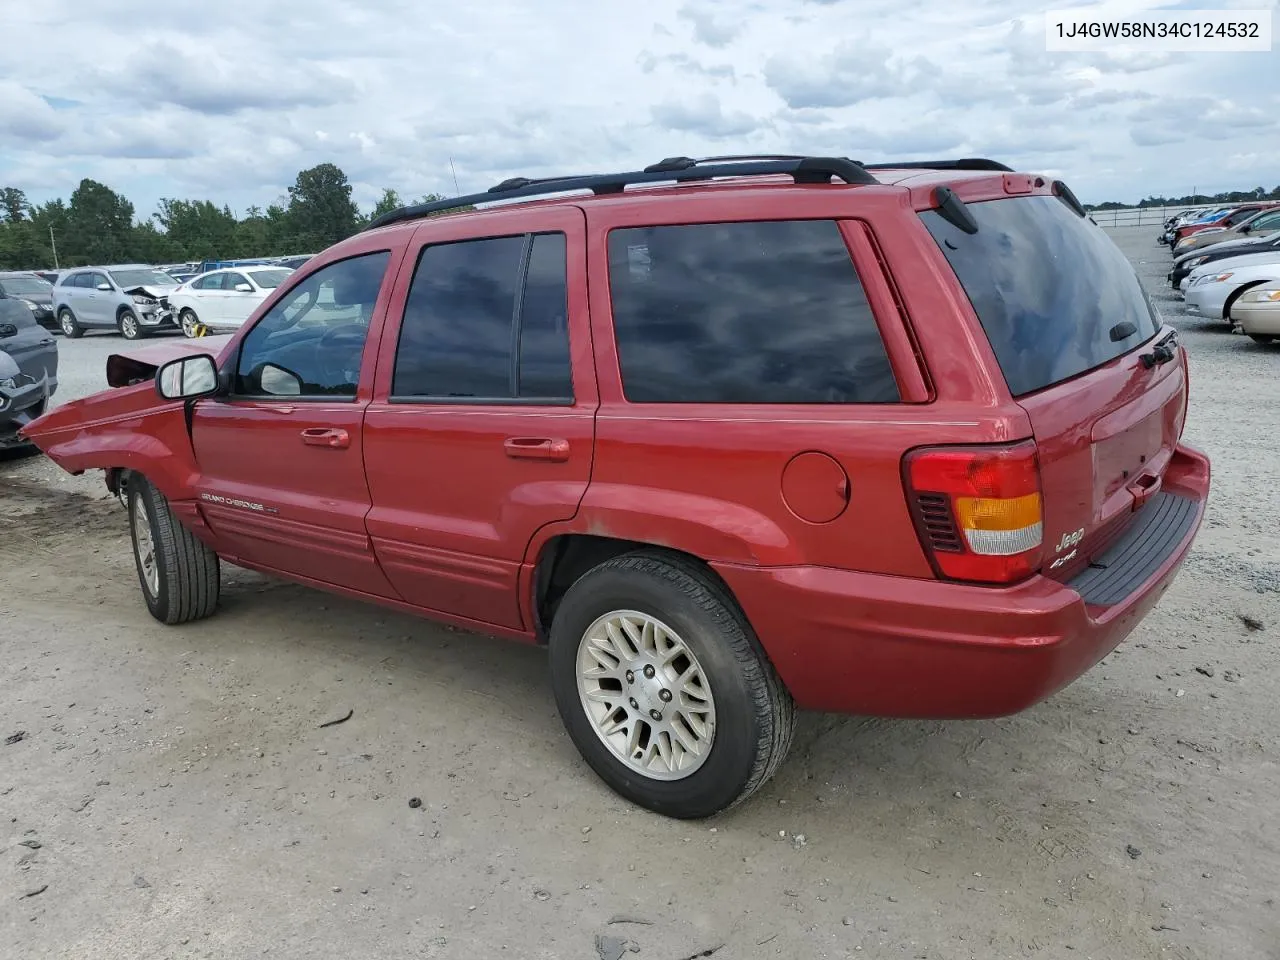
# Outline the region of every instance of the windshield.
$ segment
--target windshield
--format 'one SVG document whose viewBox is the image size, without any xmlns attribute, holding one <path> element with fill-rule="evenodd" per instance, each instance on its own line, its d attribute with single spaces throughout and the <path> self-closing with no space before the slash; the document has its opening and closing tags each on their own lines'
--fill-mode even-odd
<svg viewBox="0 0 1280 960">
<path fill-rule="evenodd" d="M 282 269 L 248 271 L 251 277 L 257 285 L 265 289 L 275 289 L 291 275 L 291 271 Z"/>
<path fill-rule="evenodd" d="M 930 209 L 920 215 L 965 289 L 996 356 L 1011 393 L 1016 397 L 1051 386 L 1104 364 L 1136 348 L 1157 333 L 1159 317 L 1125 255 L 1102 229 L 1075 215 L 1062 201 L 1050 195 L 971 203 L 967 206 L 980 227 L 975 235 L 966 234 Z"/>
<path fill-rule="evenodd" d="M 170 276 L 159 270 L 145 269 L 119 270 L 110 271 L 111 276 L 118 286 L 124 288 L 139 286 L 174 286 L 177 282 Z"/>
<path fill-rule="evenodd" d="M 33 295 L 41 295 L 48 294 L 52 289 L 52 285 L 41 279 L 33 277 L 20 277 L 18 278 L 6 278 L 0 279 L 0 285 L 6 293 L 12 296 Z"/>
</svg>

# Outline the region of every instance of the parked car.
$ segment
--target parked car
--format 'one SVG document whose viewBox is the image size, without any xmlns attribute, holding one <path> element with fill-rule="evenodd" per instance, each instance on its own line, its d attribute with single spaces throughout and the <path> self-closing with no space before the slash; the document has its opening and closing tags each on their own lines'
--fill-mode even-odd
<svg viewBox="0 0 1280 960">
<path fill-rule="evenodd" d="M 1230 226 L 1221 224 L 1210 226 L 1179 241 L 1174 251 L 1176 255 L 1239 239 L 1250 239 L 1280 230 L 1280 206 L 1273 206 L 1254 211 Z"/>
<path fill-rule="evenodd" d="M 7 298 L 18 301 L 28 308 L 39 325 L 49 329 L 58 330 L 57 322 L 52 306 L 52 284 L 34 272 L 0 272 L 0 298 Z"/>
<path fill-rule="evenodd" d="M 1271 208 L 1257 211 L 1241 220 L 1233 226 L 1220 226 L 1210 227 L 1181 240 L 1174 247 L 1175 256 L 1205 248 L 1223 242 L 1255 236 L 1261 236 L 1273 232 L 1280 231 L 1280 209 Z"/>
<path fill-rule="evenodd" d="M 1267 344 L 1280 340 L 1280 281 L 1253 287 L 1240 296 L 1233 306 L 1231 311 L 1233 321 L 1239 325 L 1243 332 L 1251 337 L 1255 342 Z"/>
<path fill-rule="evenodd" d="M 169 304 L 178 317 L 182 331 L 189 338 L 208 330 L 237 330 L 253 313 L 269 294 L 288 278 L 293 271 L 282 267 L 246 267 L 242 269 L 215 270 L 201 275 L 177 287 L 169 296 Z"/>
<path fill-rule="evenodd" d="M 295 269 L 301 266 L 310 260 L 315 255 L 309 254 L 307 255 L 296 255 L 277 258 L 275 262 L 278 266 L 287 267 L 291 269 Z"/>
<path fill-rule="evenodd" d="M 1203 207 L 1184 211 L 1165 220 L 1163 226 L 1163 231 L 1158 238 L 1158 243 L 1165 245 L 1170 245 L 1173 238 L 1173 232 L 1176 227 L 1210 215 L 1222 209 L 1224 213 L 1231 208 L 1219 208 Z"/>
<path fill-rule="evenodd" d="M 1175 289 L 1181 289 L 1183 280 L 1194 270 L 1202 266 L 1225 259 L 1257 254 L 1266 254 L 1271 251 L 1280 252 L 1280 229 L 1265 236 L 1224 242 L 1182 255 L 1176 259 L 1167 277 Z"/>
<path fill-rule="evenodd" d="M 1233 321 L 1232 308 L 1239 298 L 1250 289 L 1271 282 L 1280 281 L 1280 256 L 1269 253 L 1221 260 L 1195 269 L 1185 281 L 1185 300 L 1188 313 L 1212 319 Z"/>
<path fill-rule="evenodd" d="M 1232 228 L 1263 210 L 1270 210 L 1280 206 L 1280 202 L 1259 202 L 1239 206 L 1223 216 L 1207 221 L 1196 221 L 1176 227 L 1171 249 L 1179 253 L 1179 244 L 1186 239 L 1206 230 Z"/>
<path fill-rule="evenodd" d="M 38 323 L 32 310 L 20 299 L 3 296 L 0 300 L 0 451 L 29 446 L 29 441 L 18 432 L 44 413 L 58 385 L 58 348 L 54 336 Z"/>
<path fill-rule="evenodd" d="M 173 278 L 149 265 L 134 264 L 82 268 L 68 271 L 60 277 L 53 291 L 54 308 L 60 328 L 68 338 L 78 338 L 88 329 L 117 329 L 126 339 L 135 340 L 160 330 L 175 328 L 175 322 L 166 300 L 168 294 L 177 285 Z"/>
<path fill-rule="evenodd" d="M 52 285 L 55 284 L 62 271 L 56 270 L 38 270 L 33 272 L 39 277 L 45 280 Z"/>
<path fill-rule="evenodd" d="M 769 778 L 789 748 L 796 708 L 903 717 L 991 717 L 1019 711 L 1059 690 L 1105 656 L 1143 619 L 1178 572 L 1202 519 L 1209 485 L 1208 459 L 1181 441 L 1187 402 L 1186 356 L 1123 255 L 1063 183 L 981 159 L 867 167 L 842 158 L 671 160 L 638 172 L 547 181 L 513 179 L 481 194 L 395 210 L 294 273 L 220 350 L 174 358 L 177 343 L 127 348 L 130 381 L 154 377 L 54 409 L 26 431 L 65 470 L 105 469 L 109 488 L 126 500 L 141 594 L 152 616 L 171 625 L 210 616 L 218 605 L 220 560 L 548 648 L 553 693 L 573 743 L 604 781 L 629 800 L 673 817 L 704 817 L 743 799 Z M 469 213 L 461 206 L 513 201 Z"/>
</svg>

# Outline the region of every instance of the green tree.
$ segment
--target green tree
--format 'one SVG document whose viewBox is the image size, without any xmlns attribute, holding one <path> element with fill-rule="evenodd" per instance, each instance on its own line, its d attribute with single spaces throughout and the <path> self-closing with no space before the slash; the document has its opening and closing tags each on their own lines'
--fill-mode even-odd
<svg viewBox="0 0 1280 960">
<path fill-rule="evenodd" d="M 381 198 L 375 205 L 370 216 L 371 221 L 404 205 L 397 191 L 392 188 L 384 188 Z"/>
<path fill-rule="evenodd" d="M 295 184 L 288 188 L 289 197 L 287 233 L 309 249 L 321 249 L 353 235 L 359 229 L 360 217 L 358 208 L 351 200 L 351 187 L 344 172 L 333 163 L 323 163 L 298 173 Z"/>
<path fill-rule="evenodd" d="M 67 234 L 65 244 L 65 259 L 79 264 L 121 262 L 129 259 L 133 251 L 133 218 L 134 208 L 131 202 L 105 185 L 87 178 L 82 180 L 71 196 L 67 211 Z M 59 237 L 59 253 L 64 253 L 64 241 Z"/>
<path fill-rule="evenodd" d="M 189 201 L 164 198 L 160 201 L 158 212 L 151 216 L 167 236 L 180 256 L 190 259 L 229 258 L 235 256 L 238 222 L 231 210 L 226 206 L 219 208 L 209 201 Z"/>
<path fill-rule="evenodd" d="M 24 192 L 20 189 L 12 187 L 0 188 L 0 209 L 3 213 L 4 221 L 11 224 L 24 220 L 26 212 L 31 208 Z"/>
</svg>

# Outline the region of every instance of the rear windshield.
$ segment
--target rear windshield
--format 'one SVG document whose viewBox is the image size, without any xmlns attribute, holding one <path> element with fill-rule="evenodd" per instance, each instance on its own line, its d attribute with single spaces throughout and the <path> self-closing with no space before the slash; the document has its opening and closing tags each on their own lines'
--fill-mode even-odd
<svg viewBox="0 0 1280 960">
<path fill-rule="evenodd" d="M 1136 348 L 1156 333 L 1160 318 L 1127 259 L 1101 228 L 1075 214 L 1054 196 L 1033 196 L 972 203 L 967 206 L 980 227 L 975 235 L 966 234 L 931 209 L 920 216 L 957 275 L 975 309 L 1013 395 L 1018 397 L 1056 384 L 1104 364 Z"/>
<path fill-rule="evenodd" d="M 0 279 L 0 289 L 13 296 L 21 296 L 25 294 L 38 295 L 49 293 L 53 286 L 46 281 L 37 277 L 12 277 Z"/>
</svg>

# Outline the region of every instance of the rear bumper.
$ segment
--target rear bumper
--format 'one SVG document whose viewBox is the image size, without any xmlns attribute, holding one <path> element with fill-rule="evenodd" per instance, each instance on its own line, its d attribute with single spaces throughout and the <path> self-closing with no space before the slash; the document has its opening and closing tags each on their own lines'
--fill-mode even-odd
<svg viewBox="0 0 1280 960">
<path fill-rule="evenodd" d="M 712 564 L 736 595 L 780 675 L 801 708 L 842 713 L 903 717 L 976 718 L 1014 714 L 1043 700 L 1075 680 L 1113 650 L 1149 612 L 1170 585 L 1190 549 L 1203 515 L 1209 487 L 1209 461 L 1197 451 L 1180 445 L 1165 476 L 1164 490 L 1195 500 L 1195 519 L 1162 559 L 1124 599 L 1107 608 L 1091 606 L 1071 586 L 1040 576 L 1006 589 L 892 577 L 820 567 L 763 568 L 732 564 Z"/>
</svg>

